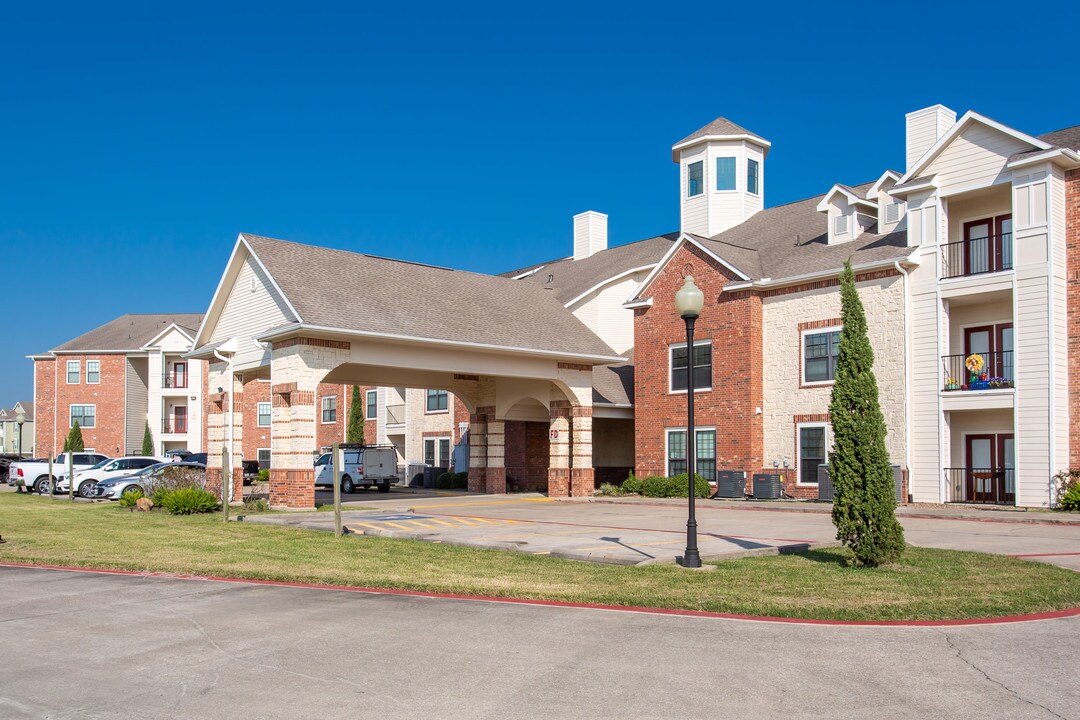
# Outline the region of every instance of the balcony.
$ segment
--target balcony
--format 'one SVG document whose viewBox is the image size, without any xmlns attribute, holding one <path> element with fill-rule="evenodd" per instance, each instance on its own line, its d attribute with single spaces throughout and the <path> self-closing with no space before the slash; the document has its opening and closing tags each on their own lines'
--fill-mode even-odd
<svg viewBox="0 0 1080 720">
<path fill-rule="evenodd" d="M 1013 269 L 1013 233 L 1000 233 L 1002 234 L 947 243 L 941 246 L 942 260 L 942 279 L 961 277 L 1000 272 Z"/>
<path fill-rule="evenodd" d="M 186 375 L 164 375 L 162 378 L 162 388 L 167 389 L 184 389 L 188 388 L 188 379 Z"/>
<path fill-rule="evenodd" d="M 405 423 L 406 413 L 406 406 L 403 402 L 402 404 L 388 405 L 385 408 L 385 424 L 388 428 L 391 426 L 396 426 L 403 427 Z"/>
<path fill-rule="evenodd" d="M 941 358 L 944 372 L 943 391 L 972 391 L 1010 389 L 1014 387 L 1015 377 L 1014 352 L 1010 351 L 989 353 L 975 353 L 971 355 L 948 355 Z M 968 360 L 976 357 L 981 359 L 981 364 L 977 362 L 970 363 L 977 369 L 970 370 Z"/>
<path fill-rule="evenodd" d="M 1015 504 L 1015 468 L 948 468 L 944 469 L 946 484 L 945 502 L 1008 505 Z"/>
<path fill-rule="evenodd" d="M 165 417 L 162 422 L 162 434 L 181 434 L 187 432 L 187 423 L 185 417 L 173 417 L 171 418 Z"/>
</svg>

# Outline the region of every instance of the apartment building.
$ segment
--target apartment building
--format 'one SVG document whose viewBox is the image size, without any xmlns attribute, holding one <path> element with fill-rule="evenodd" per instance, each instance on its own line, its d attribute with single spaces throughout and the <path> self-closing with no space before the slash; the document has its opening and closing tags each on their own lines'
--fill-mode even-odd
<svg viewBox="0 0 1080 720">
<path fill-rule="evenodd" d="M 205 364 L 183 358 L 203 317 L 199 314 L 129 314 L 118 318 L 42 354 L 33 355 L 36 420 L 34 445 L 37 453 L 54 455 L 60 452 L 71 427 L 78 420 L 87 449 L 114 456 L 141 452 L 145 429 L 149 425 L 156 454 L 173 449 L 186 449 L 197 452 L 203 447 L 201 421 Z"/>
<path fill-rule="evenodd" d="M 21 454 L 25 456 L 33 454 L 34 446 L 34 402 L 18 402 L 11 408 L 0 408 L 0 454 Z M 19 418 L 21 413 L 23 422 L 20 429 Z"/>
</svg>

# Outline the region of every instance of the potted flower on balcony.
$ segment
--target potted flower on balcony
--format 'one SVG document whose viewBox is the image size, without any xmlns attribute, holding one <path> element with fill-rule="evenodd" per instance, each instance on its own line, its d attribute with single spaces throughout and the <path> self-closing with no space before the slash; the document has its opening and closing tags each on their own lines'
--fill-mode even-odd
<svg viewBox="0 0 1080 720">
<path fill-rule="evenodd" d="M 985 362 L 981 354 L 973 353 L 966 358 L 965 365 L 970 374 L 969 383 L 969 389 L 974 390 L 988 389 L 989 385 L 985 371 Z"/>
<path fill-rule="evenodd" d="M 945 389 L 947 391 L 953 391 L 960 390 L 961 386 L 957 379 L 951 376 L 946 378 Z"/>
<path fill-rule="evenodd" d="M 991 377 L 988 381 L 989 388 L 994 389 L 1006 389 L 1012 386 L 1010 381 L 1004 377 Z"/>
</svg>

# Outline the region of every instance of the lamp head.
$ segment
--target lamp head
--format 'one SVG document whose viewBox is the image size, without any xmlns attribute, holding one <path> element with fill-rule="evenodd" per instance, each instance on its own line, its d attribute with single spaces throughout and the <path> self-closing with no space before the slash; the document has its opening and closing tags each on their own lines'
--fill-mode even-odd
<svg viewBox="0 0 1080 720">
<path fill-rule="evenodd" d="M 699 316 L 704 303 L 704 296 L 701 290 L 694 283 L 693 276 L 687 275 L 684 284 L 676 293 L 675 298 L 675 303 L 676 309 L 680 316 L 686 319 L 695 319 Z"/>
<path fill-rule="evenodd" d="M 25 412 L 20 409 L 17 413 L 15 417 L 16 423 L 22 425 L 25 421 L 26 417 Z"/>
</svg>

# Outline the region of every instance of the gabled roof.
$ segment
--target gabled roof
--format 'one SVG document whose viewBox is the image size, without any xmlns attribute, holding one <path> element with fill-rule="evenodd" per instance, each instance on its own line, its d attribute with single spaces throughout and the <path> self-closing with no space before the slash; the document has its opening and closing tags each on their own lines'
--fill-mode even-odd
<svg viewBox="0 0 1080 720">
<path fill-rule="evenodd" d="M 28 401 L 19 401 L 12 408 L 4 409 L 0 409 L 0 420 L 10 422 L 15 422 L 20 406 L 25 414 L 25 422 L 34 422 L 34 402 Z"/>
<path fill-rule="evenodd" d="M 283 333 L 306 328 L 367 336 L 572 356 L 584 359 L 609 360 L 618 355 L 559 302 L 552 291 L 533 284 L 503 278 L 291 242 L 243 233 L 237 241 L 252 253 L 296 313 L 297 322 L 277 330 Z M 215 302 L 226 302 L 227 293 L 220 293 Z"/>
<path fill-rule="evenodd" d="M 877 200 L 881 189 L 887 181 L 891 180 L 895 184 L 900 180 L 901 174 L 891 170 L 886 170 L 882 175 L 872 186 L 866 193 L 867 199 L 873 200 Z"/>
<path fill-rule="evenodd" d="M 867 193 L 872 187 L 864 184 L 857 189 L 840 184 L 835 184 L 823 197 L 816 209 L 820 212 L 826 212 L 831 201 L 834 195 L 840 194 L 847 198 L 849 204 L 857 204 L 872 207 L 876 207 L 876 203 L 867 199 Z"/>
<path fill-rule="evenodd" d="M 1080 151 L 1080 124 L 1041 135 L 1037 137 L 1052 146 L 1048 149 L 1062 149 L 1076 151 Z M 1009 159 L 1011 163 L 1046 151 L 1038 149 L 1013 154 Z"/>
<path fill-rule="evenodd" d="M 198 327 L 202 319 L 202 315 L 198 313 L 172 313 L 170 314 L 127 314 L 90 331 L 51 350 L 54 353 L 92 352 L 137 352 L 164 329 L 174 324 L 185 329 L 189 334 L 194 335 L 193 327 Z"/>
<path fill-rule="evenodd" d="M 760 136 L 722 117 L 718 117 L 707 125 L 692 133 L 675 144 L 672 149 L 672 156 L 673 162 L 679 162 L 678 151 L 689 146 L 712 139 L 745 139 L 750 140 L 762 146 L 766 155 L 772 144 Z"/>
<path fill-rule="evenodd" d="M 152 346 L 159 342 L 163 338 L 173 331 L 178 332 L 186 338 L 189 342 L 193 342 L 196 331 L 189 328 L 185 328 L 174 322 L 163 329 L 143 345 L 144 348 Z"/>
</svg>

